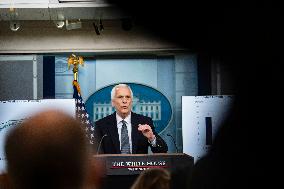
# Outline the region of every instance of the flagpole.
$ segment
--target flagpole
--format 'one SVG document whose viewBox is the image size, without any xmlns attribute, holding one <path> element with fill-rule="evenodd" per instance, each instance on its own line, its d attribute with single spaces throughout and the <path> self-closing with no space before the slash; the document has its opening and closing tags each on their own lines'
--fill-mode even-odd
<svg viewBox="0 0 284 189">
<path fill-rule="evenodd" d="M 76 117 L 82 124 L 83 128 L 85 131 L 90 144 L 93 145 L 94 143 L 94 126 L 92 121 L 91 121 L 84 102 L 80 91 L 80 86 L 78 82 L 78 75 L 79 65 L 84 66 L 84 62 L 82 57 L 81 56 L 77 56 L 73 54 L 69 56 L 68 61 L 68 69 L 70 69 L 70 66 L 73 65 L 73 72 L 74 76 L 73 85 L 73 97 L 75 100 L 75 104 L 76 110 L 75 108 L 76 113 Z"/>
<path fill-rule="evenodd" d="M 78 77 L 79 65 L 84 66 L 84 62 L 82 57 L 80 56 L 76 56 L 75 54 L 71 54 L 68 58 L 68 62 L 67 60 L 68 66 L 68 70 L 70 70 L 70 66 L 73 65 L 73 76 L 74 74 L 73 86 L 77 88 L 78 93 L 81 94 L 80 87 L 78 81 Z"/>
</svg>

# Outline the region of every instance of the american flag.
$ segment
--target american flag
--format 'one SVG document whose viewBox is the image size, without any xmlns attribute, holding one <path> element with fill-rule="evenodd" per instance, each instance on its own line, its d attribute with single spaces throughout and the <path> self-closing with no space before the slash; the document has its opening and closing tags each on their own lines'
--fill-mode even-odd
<svg viewBox="0 0 284 189">
<path fill-rule="evenodd" d="M 80 88 L 79 84 L 75 79 L 73 82 L 73 90 L 74 88 L 73 98 L 75 99 L 76 107 L 76 117 L 82 124 L 86 133 L 86 137 L 87 137 L 90 144 L 94 144 L 94 126 L 91 120 L 90 119 L 89 114 L 88 114 L 86 109 L 85 104 L 81 96 Z"/>
</svg>

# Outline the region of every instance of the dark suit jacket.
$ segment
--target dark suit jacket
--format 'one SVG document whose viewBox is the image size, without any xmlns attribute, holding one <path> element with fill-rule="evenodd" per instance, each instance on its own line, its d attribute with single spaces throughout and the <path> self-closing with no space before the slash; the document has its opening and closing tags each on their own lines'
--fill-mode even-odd
<svg viewBox="0 0 284 189">
<path fill-rule="evenodd" d="M 168 149 L 167 145 L 163 139 L 155 132 L 152 119 L 148 117 L 131 112 L 132 137 L 132 154 L 148 154 L 148 146 L 150 146 L 153 153 L 166 153 Z M 121 154 L 120 148 L 120 144 L 117 126 L 116 116 L 116 112 L 112 114 L 95 122 L 95 141 L 97 148 L 101 142 L 100 148 L 98 153 L 113 154 Z M 147 138 L 143 135 L 141 131 L 138 131 L 138 124 L 146 124 L 150 125 L 156 137 L 156 147 L 152 147 Z M 106 135 L 103 139 L 101 138 Z"/>
</svg>

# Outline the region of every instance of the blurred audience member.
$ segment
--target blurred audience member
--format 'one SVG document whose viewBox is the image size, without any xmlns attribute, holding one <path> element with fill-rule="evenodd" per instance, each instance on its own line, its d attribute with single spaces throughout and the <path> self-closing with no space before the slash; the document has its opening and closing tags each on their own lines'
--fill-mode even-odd
<svg viewBox="0 0 284 189">
<path fill-rule="evenodd" d="M 165 169 L 160 169 L 154 168 L 156 169 L 148 169 L 144 171 L 138 176 L 136 180 L 133 184 L 131 188 L 132 189 L 170 189 L 170 179 L 171 177 L 169 171 L 168 171 Z"/>
<path fill-rule="evenodd" d="M 6 139 L 5 148 L 7 163 L 8 177 L 14 189 L 55 189 L 57 188 L 64 189 L 94 188 L 96 179 L 90 179 L 95 177 L 94 171 L 89 168 L 94 168 L 91 158 L 91 154 L 88 148 L 85 134 L 79 122 L 64 113 L 55 111 L 46 111 L 35 115 L 21 124 L 9 133 Z"/>
</svg>

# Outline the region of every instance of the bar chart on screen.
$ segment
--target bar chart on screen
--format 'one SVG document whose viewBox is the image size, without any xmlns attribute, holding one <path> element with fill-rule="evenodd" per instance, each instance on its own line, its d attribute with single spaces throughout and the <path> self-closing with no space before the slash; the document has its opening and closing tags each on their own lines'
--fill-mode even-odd
<svg viewBox="0 0 284 189">
<path fill-rule="evenodd" d="M 226 118 L 229 112 L 233 102 L 235 96 L 229 95 L 217 95 L 213 96 L 182 96 L 182 124 L 183 146 L 183 152 L 190 155 L 194 157 L 194 162 L 195 162 L 207 153 L 211 146 L 213 142 L 217 132 L 220 126 Z"/>
</svg>

